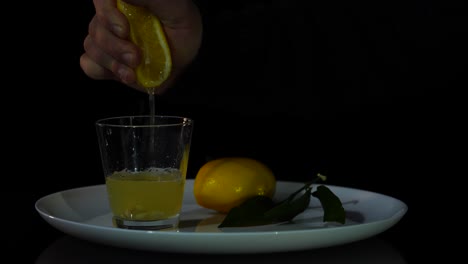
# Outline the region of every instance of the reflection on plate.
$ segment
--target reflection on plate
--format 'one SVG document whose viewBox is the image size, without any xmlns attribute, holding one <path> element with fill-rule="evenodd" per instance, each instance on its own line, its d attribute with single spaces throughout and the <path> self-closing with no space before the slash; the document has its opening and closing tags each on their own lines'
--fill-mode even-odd
<svg viewBox="0 0 468 264">
<path fill-rule="evenodd" d="M 322 223 L 323 212 L 318 199 L 312 199 L 309 208 L 295 218 L 293 222 L 287 224 L 244 228 L 235 228 L 217 229 L 224 216 L 197 205 L 192 192 L 193 180 L 187 180 L 179 230 L 151 231 L 128 230 L 115 228 L 112 224 L 112 218 L 108 204 L 105 185 L 100 185 L 78 188 L 47 195 L 36 202 L 36 209 L 45 221 L 66 234 L 90 241 L 107 245 L 132 249 L 155 251 L 193 253 L 219 253 L 223 254 L 242 253 L 263 253 L 313 249 L 345 244 L 371 237 L 384 231 L 396 224 L 405 214 L 407 210 L 406 204 L 392 197 L 368 191 L 329 185 L 328 186 L 342 201 L 347 217 L 345 225 Z M 276 199 L 283 199 L 301 187 L 303 183 L 277 181 Z"/>
<path fill-rule="evenodd" d="M 219 255 L 164 253 L 117 248 L 88 242 L 68 236 L 64 236 L 53 243 L 39 255 L 35 263 L 40 264 L 87 263 L 122 263 L 143 264 L 158 263 L 162 264 L 169 263 L 192 263 L 219 264 L 220 260 Z M 230 255 L 222 258 L 222 264 L 255 263 L 268 263 L 272 264 L 297 263 L 301 263 L 305 260 L 309 260 L 316 264 L 340 263 L 381 264 L 405 264 L 407 263 L 401 253 L 384 240 L 377 238 L 371 238 L 361 241 L 341 246 L 325 248 L 319 250 L 299 251 L 292 253 L 283 253 L 285 252 L 274 253 Z"/>
</svg>

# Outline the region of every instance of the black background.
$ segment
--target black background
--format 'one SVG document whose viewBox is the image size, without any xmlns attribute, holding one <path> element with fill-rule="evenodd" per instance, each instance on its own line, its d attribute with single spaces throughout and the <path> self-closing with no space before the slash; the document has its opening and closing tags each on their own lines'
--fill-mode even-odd
<svg viewBox="0 0 468 264">
<path fill-rule="evenodd" d="M 463 175 L 454 169 L 467 161 L 454 153 L 466 152 L 459 137 L 466 119 L 462 110 L 464 103 L 461 93 L 466 87 L 466 3 L 417 1 L 368 5 L 340 2 L 300 7 L 279 1 L 242 1 L 233 3 L 223 2 L 202 5 L 207 25 L 205 43 L 200 55 L 175 88 L 157 99 L 157 111 L 163 114 L 184 115 L 196 119 L 188 177 L 193 178 L 201 165 L 209 159 L 225 156 L 248 156 L 259 159 L 271 167 L 279 180 L 305 181 L 318 171 L 329 176 L 328 183 L 370 190 L 390 195 L 404 201 L 409 207 L 408 214 L 399 225 L 386 232 L 387 237 L 398 242 L 397 246 L 410 260 L 420 258 L 411 248 L 416 241 L 410 234 L 416 233 L 427 234 L 427 227 L 435 228 L 426 218 L 436 210 L 443 215 L 456 207 L 461 193 L 454 191 Z M 34 3 L 28 8 L 12 7 L 15 19 L 6 21 L 3 40 L 5 53 L 2 109 L 4 185 L 3 198 L 7 203 L 6 227 L 20 225 L 9 244 L 14 249 L 31 248 L 31 254 L 39 254 L 58 232 L 45 224 L 34 210 L 34 202 L 44 195 L 65 189 L 104 183 L 93 122 L 102 117 L 148 113 L 148 96 L 111 81 L 90 80 L 80 69 L 79 62 L 88 23 L 94 13 L 92 1 L 55 1 L 47 3 Z M 403 234 L 409 237 L 403 241 L 397 239 Z"/>
</svg>

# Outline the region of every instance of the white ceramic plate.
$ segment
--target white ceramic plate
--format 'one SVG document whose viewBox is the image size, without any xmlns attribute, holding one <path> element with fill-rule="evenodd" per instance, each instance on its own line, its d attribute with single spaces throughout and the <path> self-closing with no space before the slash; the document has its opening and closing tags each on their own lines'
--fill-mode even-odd
<svg viewBox="0 0 468 264">
<path fill-rule="evenodd" d="M 89 241 L 119 247 L 142 250 L 187 253 L 210 253 L 219 254 L 279 252 L 295 250 L 303 250 L 340 245 L 372 237 L 392 227 L 404 216 L 408 209 L 405 203 L 397 199 L 382 194 L 356 189 L 327 185 L 341 200 L 346 211 L 347 218 L 345 225 L 325 223 L 322 220 L 323 213 L 318 199 L 312 197 L 309 208 L 295 218 L 293 222 L 288 224 L 241 228 L 229 228 L 217 229 L 224 216 L 198 206 L 193 196 L 193 180 L 187 180 L 179 230 L 146 231 L 119 229 L 112 225 L 112 217 L 109 209 L 105 185 L 98 185 L 67 190 L 48 195 L 38 200 L 35 205 L 36 209 L 45 221 L 64 233 Z M 275 199 L 283 199 L 301 187 L 304 183 L 278 181 Z"/>
</svg>

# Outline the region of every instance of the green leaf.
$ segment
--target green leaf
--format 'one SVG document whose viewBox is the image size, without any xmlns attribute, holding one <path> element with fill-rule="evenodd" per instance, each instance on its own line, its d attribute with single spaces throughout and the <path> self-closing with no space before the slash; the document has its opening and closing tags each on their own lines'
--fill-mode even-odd
<svg viewBox="0 0 468 264">
<path fill-rule="evenodd" d="M 232 208 L 228 213 L 221 224 L 218 226 L 219 228 L 226 227 L 243 227 L 259 225 L 269 224 L 269 220 L 264 218 L 264 212 L 268 211 L 274 206 L 274 202 L 268 197 L 264 196 L 254 196 L 243 203 L 239 206 Z"/>
<path fill-rule="evenodd" d="M 311 194 L 320 200 L 324 213 L 323 222 L 337 222 L 343 224 L 345 223 L 345 211 L 339 198 L 327 187 L 323 185 L 318 186 L 316 191 Z"/>
<path fill-rule="evenodd" d="M 310 202 L 311 190 L 310 188 L 307 188 L 303 195 L 298 198 L 294 201 L 294 196 L 296 196 L 297 192 L 291 195 L 289 198 L 278 204 L 274 207 L 266 212 L 264 214 L 265 219 L 268 219 L 270 223 L 278 223 L 292 220 L 296 216 L 306 210 Z"/>
<path fill-rule="evenodd" d="M 278 203 L 274 203 L 269 197 L 263 196 L 256 196 L 249 199 L 240 205 L 231 209 L 226 216 L 223 221 L 218 227 L 243 227 L 263 225 L 280 223 L 290 221 L 299 214 L 305 211 L 308 207 L 310 202 L 311 196 L 318 198 L 320 201 L 324 211 L 323 222 L 334 222 L 345 223 L 345 212 L 341 202 L 337 196 L 329 189 L 323 185 L 318 186 L 316 191 L 312 193 L 312 184 L 319 180 L 325 180 L 326 176 L 318 174 L 316 179 L 305 184 L 282 201 Z"/>
<path fill-rule="evenodd" d="M 239 206 L 236 207 L 230 210 L 222 223 L 218 226 L 219 228 L 226 227 L 243 227 L 260 225 L 273 224 L 289 221 L 302 212 L 307 208 L 310 202 L 311 193 L 310 182 L 298 190 L 293 193 L 284 200 L 276 204 L 269 198 L 264 196 L 256 196 L 247 200 Z M 306 190 L 299 198 L 295 199 L 298 194 L 305 189 Z"/>
</svg>

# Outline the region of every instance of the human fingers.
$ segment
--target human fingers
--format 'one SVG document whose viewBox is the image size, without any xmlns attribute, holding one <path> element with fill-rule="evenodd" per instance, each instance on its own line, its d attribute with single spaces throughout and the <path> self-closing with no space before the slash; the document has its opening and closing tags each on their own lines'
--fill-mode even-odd
<svg viewBox="0 0 468 264">
<path fill-rule="evenodd" d="M 127 84 L 131 84 L 135 82 L 135 74 L 133 70 L 124 64 L 120 63 L 120 62 L 101 50 L 98 46 L 93 43 L 93 39 L 89 36 L 85 38 L 84 46 L 86 51 L 80 59 L 80 64 L 84 72 L 90 77 L 94 79 L 114 79 L 119 80 Z"/>
<path fill-rule="evenodd" d="M 107 28 L 103 26 L 99 19 L 95 16 L 90 23 L 89 28 L 89 33 L 84 42 L 84 48 L 87 56 L 97 64 L 112 72 L 117 76 L 127 83 L 133 81 L 122 77 L 128 75 L 129 68 L 135 68 L 139 62 L 139 49 L 134 44 L 127 40 L 119 38 L 107 30 Z"/>
<path fill-rule="evenodd" d="M 117 9 L 115 0 L 93 0 L 94 5 L 96 13 L 95 17 L 99 20 L 99 23 L 117 36 L 123 38 L 128 38 L 129 34 L 129 25 L 124 15 Z"/>
<path fill-rule="evenodd" d="M 136 84 L 136 76 L 133 70 L 129 70 L 124 75 L 117 76 L 111 71 L 106 68 L 101 66 L 91 59 L 87 53 L 83 53 L 80 58 L 80 65 L 86 75 L 91 78 L 97 80 L 116 80 L 121 82 L 137 90 L 145 92 L 145 89 L 141 87 Z"/>
<path fill-rule="evenodd" d="M 80 58 L 80 66 L 86 75 L 91 78 L 97 80 L 109 80 L 113 79 L 117 80 L 117 79 L 113 72 L 102 66 L 98 64 L 90 58 L 88 54 L 87 53 L 83 53 Z"/>
<path fill-rule="evenodd" d="M 193 1 L 187 0 L 123 0 L 129 3 L 147 8 L 153 12 L 161 21 L 166 27 L 178 28 L 191 26 L 193 21 L 198 18 L 198 10 L 196 6 Z"/>
<path fill-rule="evenodd" d="M 163 24 L 172 54 L 174 75 L 181 70 L 191 62 L 195 57 L 201 44 L 203 27 L 200 12 L 195 4 L 189 0 L 122 0 L 131 4 L 138 5 L 147 8 L 158 17 Z"/>
</svg>

